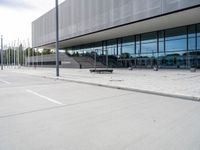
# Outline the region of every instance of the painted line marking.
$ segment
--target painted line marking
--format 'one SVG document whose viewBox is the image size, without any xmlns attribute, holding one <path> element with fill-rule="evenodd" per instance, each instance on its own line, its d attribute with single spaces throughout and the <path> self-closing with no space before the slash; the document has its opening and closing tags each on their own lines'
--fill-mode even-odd
<svg viewBox="0 0 200 150">
<path fill-rule="evenodd" d="M 12 84 L 10 82 L 0 79 L 0 82 L 7 84 Z"/>
<path fill-rule="evenodd" d="M 40 94 L 31 90 L 27 89 L 26 92 L 30 93 L 39 97 L 47 100 L 54 103 L 61 105 L 62 105 L 64 104 L 60 102 L 50 98 L 46 96 Z"/>
</svg>

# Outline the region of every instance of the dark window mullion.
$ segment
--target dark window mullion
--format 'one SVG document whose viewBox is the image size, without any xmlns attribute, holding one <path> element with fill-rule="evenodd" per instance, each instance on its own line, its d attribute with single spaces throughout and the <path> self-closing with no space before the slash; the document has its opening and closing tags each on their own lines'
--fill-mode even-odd
<svg viewBox="0 0 200 150">
<path fill-rule="evenodd" d="M 164 55 L 166 55 L 166 40 L 165 29 L 163 32 L 164 36 L 163 34 L 164 42 Z"/>
<path fill-rule="evenodd" d="M 157 52 L 158 54 L 160 50 L 159 49 L 159 32 L 158 30 L 156 35 L 157 41 Z"/>
<path fill-rule="evenodd" d="M 187 32 L 186 30 L 187 40 L 187 49 L 186 62 L 186 66 L 189 67 L 189 26 L 187 26 L 186 28 Z"/>
<path fill-rule="evenodd" d="M 136 50 L 137 46 L 136 48 L 137 44 L 136 46 L 136 34 L 134 37 L 134 47 L 135 57 L 137 53 Z"/>
<path fill-rule="evenodd" d="M 139 51 L 139 55 L 141 55 L 142 51 L 141 49 L 142 47 L 141 43 L 142 45 L 141 38 L 141 34 L 139 34 L 139 45 L 140 43 L 139 49 L 140 47 Z"/>
<path fill-rule="evenodd" d="M 198 47 L 197 43 L 198 45 L 197 41 L 198 42 L 197 29 L 197 23 L 195 26 L 195 50 L 199 49 L 196 47 Z"/>
</svg>

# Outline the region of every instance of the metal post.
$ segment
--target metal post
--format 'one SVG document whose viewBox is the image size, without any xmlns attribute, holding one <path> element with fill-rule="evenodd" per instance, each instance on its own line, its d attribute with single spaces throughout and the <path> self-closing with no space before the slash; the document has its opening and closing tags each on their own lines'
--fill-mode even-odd
<svg viewBox="0 0 200 150">
<path fill-rule="evenodd" d="M 7 67 L 8 69 L 9 61 L 8 63 L 9 58 L 8 47 L 6 51 L 7 51 Z"/>
<path fill-rule="evenodd" d="M 94 67 L 96 71 L 96 60 L 97 62 L 96 57 L 96 51 L 98 50 L 95 50 L 94 53 Z"/>
<path fill-rule="evenodd" d="M 37 47 L 36 52 L 37 64 L 37 68 L 38 66 L 38 58 L 39 54 L 38 56 L 39 52 L 38 54 L 38 49 Z"/>
<path fill-rule="evenodd" d="M 41 53 L 42 55 L 42 68 L 44 63 L 43 53 L 43 49 Z"/>
<path fill-rule="evenodd" d="M 27 48 L 27 56 L 28 54 L 27 60 L 27 64 L 29 68 L 29 48 Z"/>
<path fill-rule="evenodd" d="M 1 34 L 1 70 L 3 70 L 3 36 Z"/>
<path fill-rule="evenodd" d="M 34 68 L 35 61 L 34 54 L 34 48 L 31 48 L 32 50 L 31 49 L 32 53 L 32 57 L 31 55 L 32 61 L 32 67 Z"/>
<path fill-rule="evenodd" d="M 18 41 L 18 69 L 20 66 L 20 49 L 19 38 Z"/>
<path fill-rule="evenodd" d="M 55 0 L 56 10 L 56 76 L 59 77 L 59 21 L 58 6 L 58 0 Z"/>
<path fill-rule="evenodd" d="M 14 50 L 13 48 L 14 52 L 14 69 L 16 65 L 16 59 L 15 46 L 15 41 L 14 43 Z"/>
<path fill-rule="evenodd" d="M 14 68 L 14 45 L 12 41 L 12 68 Z"/>
<path fill-rule="evenodd" d="M 23 62 L 24 68 L 26 66 L 25 61 L 25 49 L 26 45 L 25 47 L 25 41 L 23 41 L 23 47 L 22 45 L 23 55 Z"/>
<path fill-rule="evenodd" d="M 9 64 L 11 64 L 10 61 L 11 63 L 10 52 L 10 45 L 9 43 L 8 51 L 8 55 L 9 67 L 9 69 L 11 65 Z"/>
<path fill-rule="evenodd" d="M 31 58 L 30 56 L 31 61 L 30 59 L 31 63 L 31 67 L 33 67 L 33 58 L 34 60 L 33 55 L 33 48 L 30 48 L 30 52 Z"/>
<path fill-rule="evenodd" d="M 12 41 L 10 44 L 10 68 L 12 68 Z"/>
<path fill-rule="evenodd" d="M 27 53 L 28 57 L 27 60 L 28 64 L 27 64 L 29 69 L 30 65 L 30 55 L 29 42 L 29 38 L 27 41 L 27 49 L 28 53 L 27 51 L 28 55 Z"/>
<path fill-rule="evenodd" d="M 108 50 L 106 46 L 106 67 L 108 70 Z"/>
</svg>

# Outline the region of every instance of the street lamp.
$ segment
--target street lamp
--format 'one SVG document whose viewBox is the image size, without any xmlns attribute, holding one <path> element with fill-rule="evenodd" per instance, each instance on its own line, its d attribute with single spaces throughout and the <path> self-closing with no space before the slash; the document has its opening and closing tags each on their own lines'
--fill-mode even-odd
<svg viewBox="0 0 200 150">
<path fill-rule="evenodd" d="M 1 34 L 1 70 L 3 70 L 3 36 Z"/>
<path fill-rule="evenodd" d="M 59 15 L 58 12 L 59 14 L 58 9 L 58 0 L 55 0 L 56 10 L 56 76 L 59 77 Z"/>
</svg>

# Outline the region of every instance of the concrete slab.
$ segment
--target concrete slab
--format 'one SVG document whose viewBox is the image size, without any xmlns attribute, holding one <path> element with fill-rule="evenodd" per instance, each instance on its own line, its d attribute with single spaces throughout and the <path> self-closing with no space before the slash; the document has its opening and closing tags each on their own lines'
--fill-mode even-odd
<svg viewBox="0 0 200 150">
<path fill-rule="evenodd" d="M 0 149 L 7 150 L 39 150 L 43 149 L 54 150 L 86 150 L 90 149 L 95 150 L 108 150 L 112 149 L 119 150 L 130 150 L 134 149 L 141 150 L 178 150 L 176 149 L 186 150 L 190 149 L 195 150 L 200 150 L 200 102 L 186 101 L 178 99 L 141 93 L 120 90 L 101 87 L 74 83 L 57 81 L 50 79 L 46 79 L 38 77 L 33 77 L 26 75 L 2 73 L 6 75 L 6 79 L 12 78 L 19 79 L 14 82 L 15 86 L 12 88 L 12 81 L 9 86 L 0 88 Z M 63 105 L 59 105 L 49 102 L 49 101 L 26 92 L 27 88 L 49 98 L 54 99 L 63 103 Z M 0 79 L 5 80 L 1 75 Z M 47 84 L 54 82 L 57 84 Z M 22 78 L 24 82 L 21 82 Z"/>
</svg>

